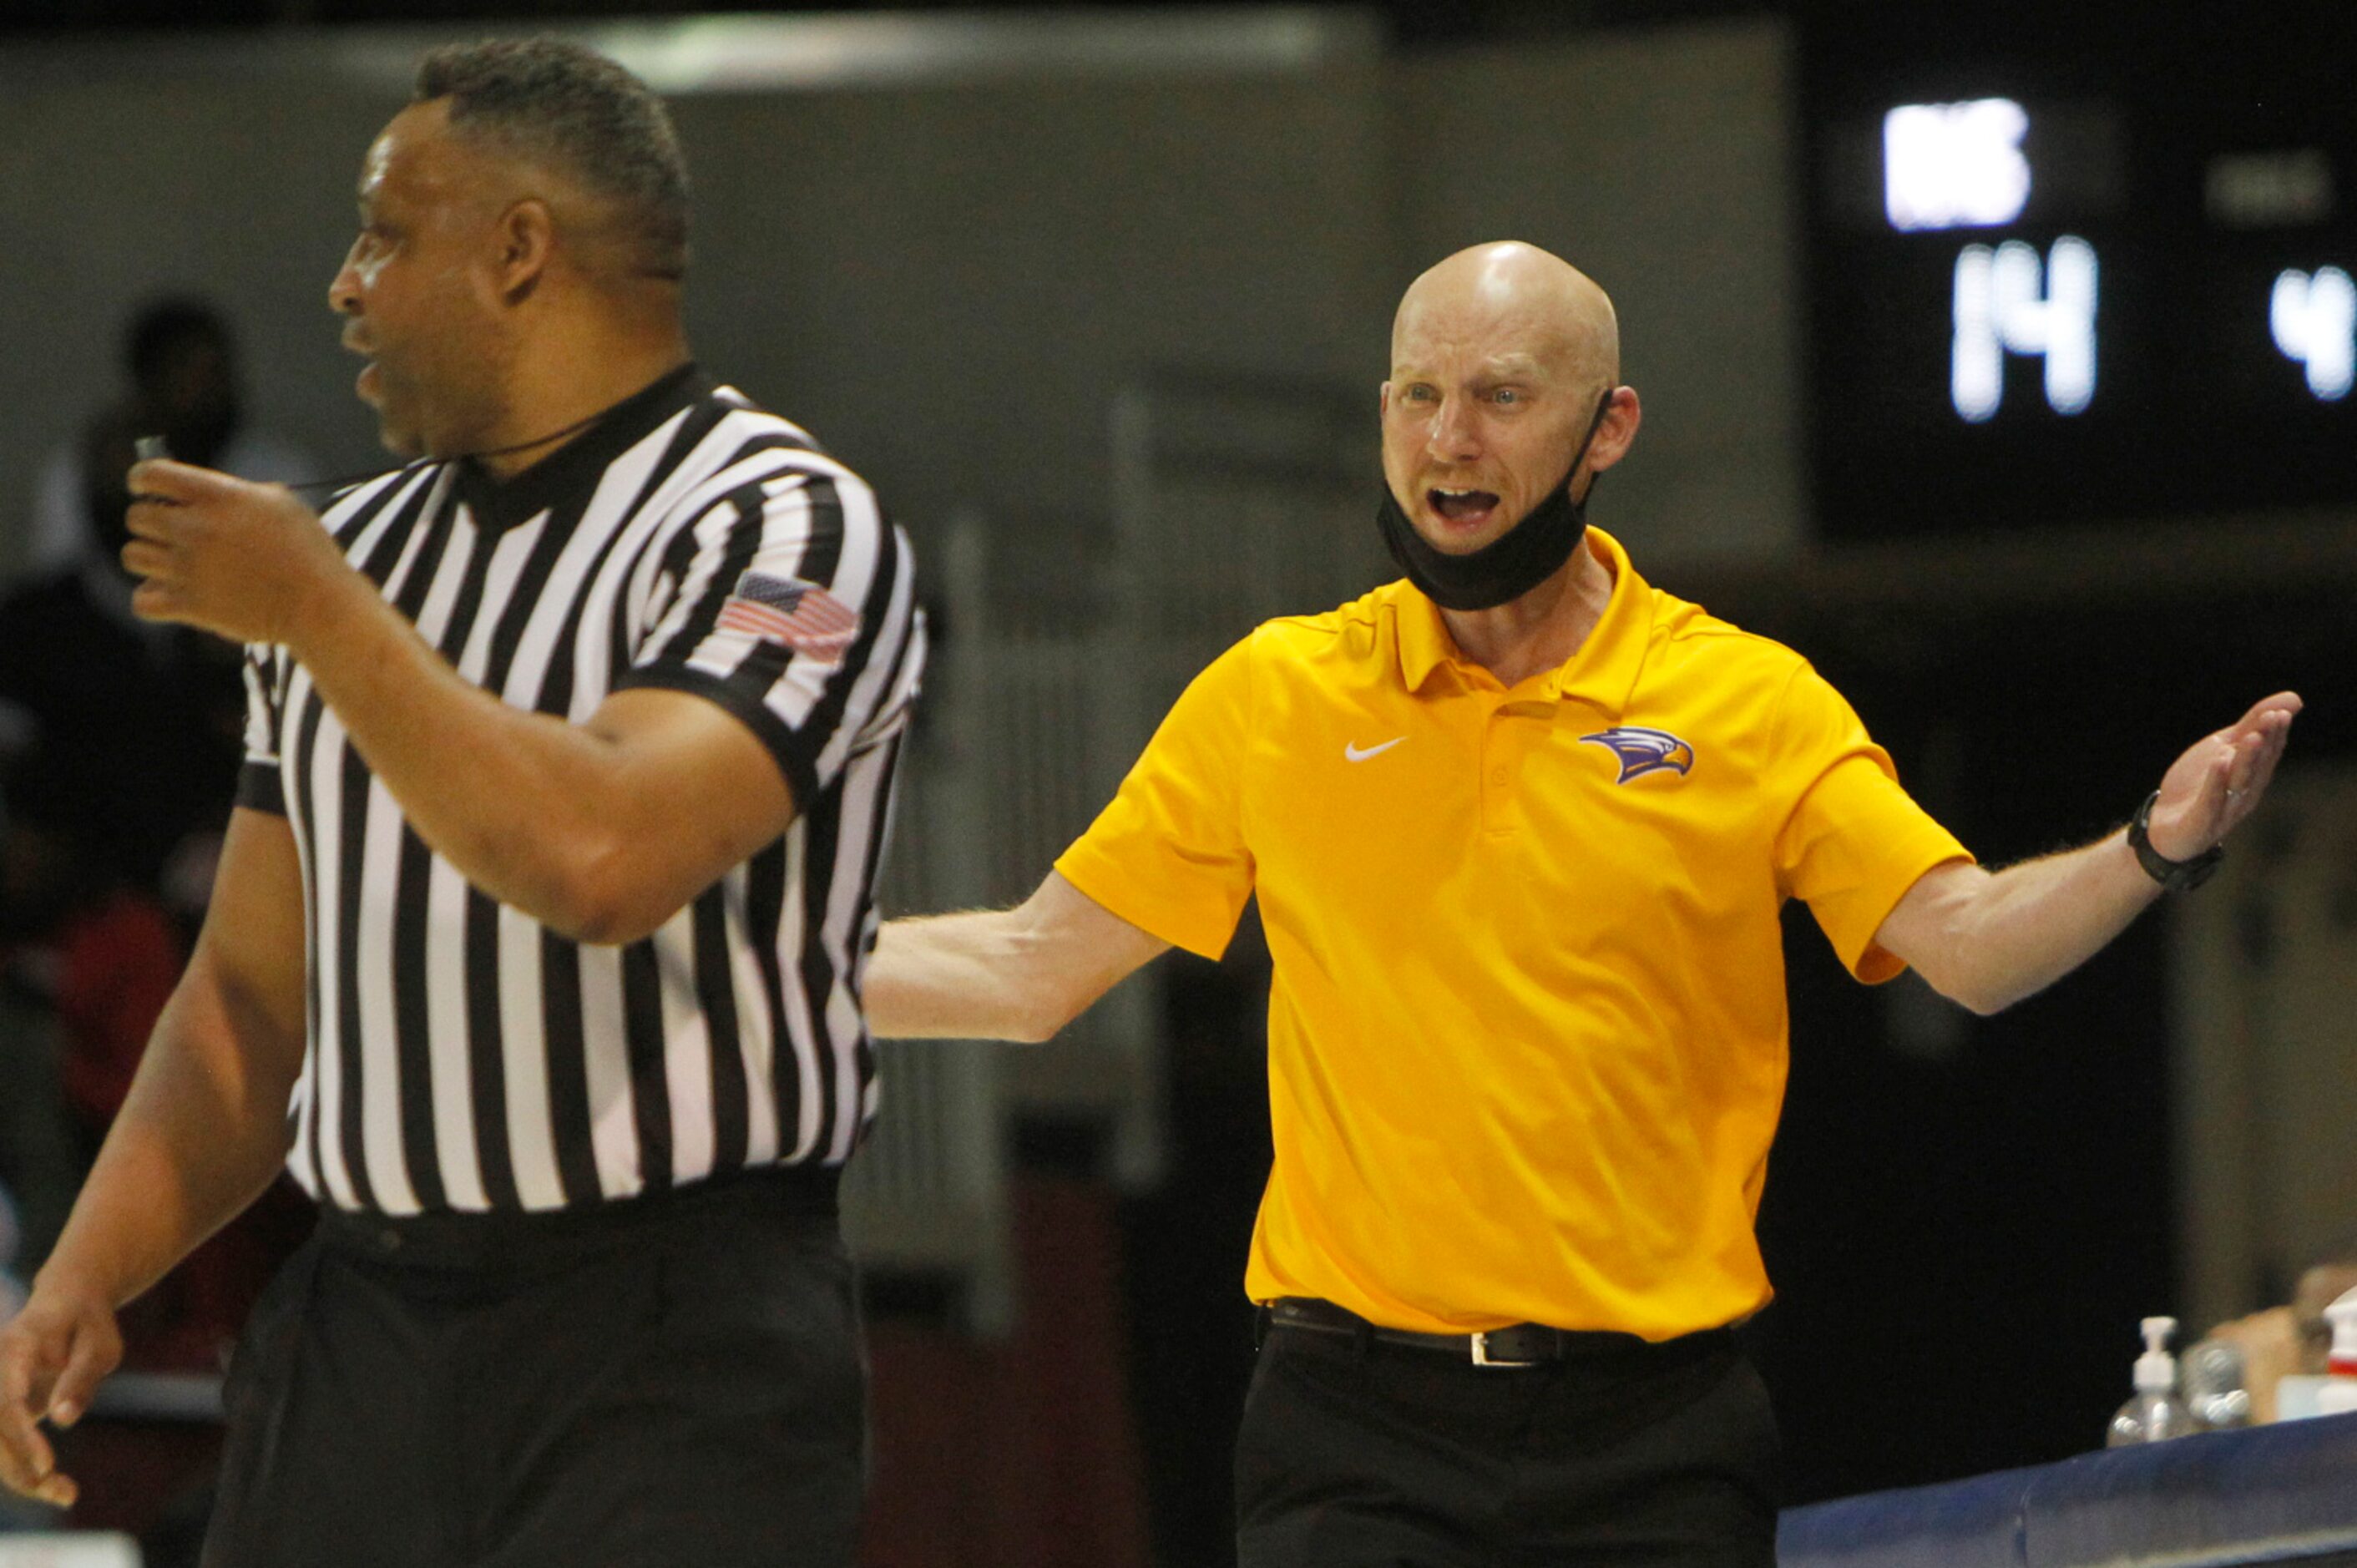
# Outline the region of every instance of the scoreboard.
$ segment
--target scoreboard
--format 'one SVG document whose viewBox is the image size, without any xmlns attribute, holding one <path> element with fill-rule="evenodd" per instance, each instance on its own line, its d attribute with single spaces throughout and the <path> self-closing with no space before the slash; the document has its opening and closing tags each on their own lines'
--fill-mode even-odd
<svg viewBox="0 0 2357 1568">
<path fill-rule="evenodd" d="M 1803 29 L 1809 370 L 1804 386 L 1816 510 L 1830 537 L 1877 538 L 2081 522 L 2221 516 L 2357 503 L 2357 3 L 2280 0 L 2201 12 L 2048 8 L 2019 27 L 1963 6 L 1929 29 L 1905 6 L 1830 10 Z"/>
</svg>

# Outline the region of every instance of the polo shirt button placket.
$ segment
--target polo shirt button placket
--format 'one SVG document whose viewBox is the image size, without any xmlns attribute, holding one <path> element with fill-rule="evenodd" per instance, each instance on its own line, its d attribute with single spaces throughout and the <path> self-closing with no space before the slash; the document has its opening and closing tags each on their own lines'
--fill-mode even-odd
<svg viewBox="0 0 2357 1568">
<path fill-rule="evenodd" d="M 1483 828 L 1491 834 L 1511 832 L 1512 824 L 1511 788 L 1514 772 L 1506 756 L 1512 743 L 1507 727 L 1511 721 L 1501 706 L 1490 712 L 1484 727 L 1480 765 Z"/>
</svg>

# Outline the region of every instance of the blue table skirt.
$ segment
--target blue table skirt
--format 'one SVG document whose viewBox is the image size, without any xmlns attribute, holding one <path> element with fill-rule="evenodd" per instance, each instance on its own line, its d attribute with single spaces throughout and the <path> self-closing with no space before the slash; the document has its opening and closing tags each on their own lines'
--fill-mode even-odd
<svg viewBox="0 0 2357 1568">
<path fill-rule="evenodd" d="M 1784 1511 L 1778 1530 L 1780 1568 L 2216 1568 L 2357 1552 L 2357 1414 L 2195 1436 L 2083 1455 L 2049 1466 L 1992 1474 L 1949 1484 L 1861 1496 Z"/>
</svg>

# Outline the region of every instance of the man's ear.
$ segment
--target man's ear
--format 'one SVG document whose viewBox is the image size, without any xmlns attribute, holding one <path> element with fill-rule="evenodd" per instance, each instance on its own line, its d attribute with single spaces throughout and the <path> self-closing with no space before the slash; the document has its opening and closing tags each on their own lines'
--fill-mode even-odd
<svg viewBox="0 0 2357 1568">
<path fill-rule="evenodd" d="M 544 199 L 528 197 L 511 205 L 501 216 L 498 225 L 497 281 L 502 296 L 511 304 L 518 303 L 529 295 L 550 265 L 555 243 L 555 227 L 553 213 Z"/>
<path fill-rule="evenodd" d="M 1591 444 L 1588 466 L 1592 472 L 1600 472 L 1620 461 L 1632 445 L 1641 420 L 1641 405 L 1634 388 L 1621 386 L 1615 389 L 1610 404 Z"/>
</svg>

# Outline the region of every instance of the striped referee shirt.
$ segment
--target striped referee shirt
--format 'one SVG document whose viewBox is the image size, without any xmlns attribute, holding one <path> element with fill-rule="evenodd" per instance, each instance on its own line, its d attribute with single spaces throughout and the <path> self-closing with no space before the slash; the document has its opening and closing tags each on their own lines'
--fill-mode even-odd
<svg viewBox="0 0 2357 1568">
<path fill-rule="evenodd" d="M 409 467 L 340 495 L 323 518 L 350 560 L 464 677 L 520 708 L 579 722 L 621 688 L 677 689 L 719 703 L 764 740 L 791 785 L 798 814 L 784 836 L 726 875 L 649 938 L 621 947 L 580 944 L 477 890 L 413 831 L 298 663 L 280 646 L 248 649 L 248 752 L 239 801 L 287 817 L 300 852 L 308 940 L 307 1053 L 290 1103 L 292 1175 L 316 1198 L 345 1209 L 387 1213 L 540 1210 L 596 1204 L 749 1166 L 841 1164 L 874 1112 L 873 1057 L 858 994 L 896 763 L 925 653 L 909 546 L 864 483 L 790 424 L 688 366 L 651 385 L 549 458 L 502 484 L 466 461 Z"/>
</svg>

